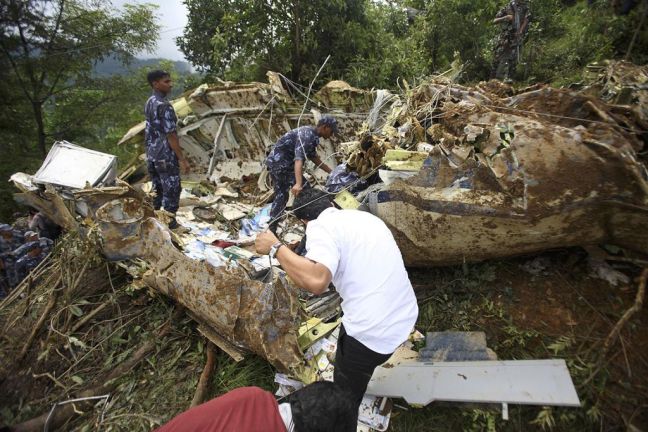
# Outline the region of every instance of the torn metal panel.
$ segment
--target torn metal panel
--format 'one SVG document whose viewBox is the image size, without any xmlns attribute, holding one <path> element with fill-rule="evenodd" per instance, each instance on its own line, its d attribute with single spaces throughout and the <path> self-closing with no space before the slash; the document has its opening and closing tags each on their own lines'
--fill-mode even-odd
<svg viewBox="0 0 648 432">
<path fill-rule="evenodd" d="M 356 112 L 367 111 L 369 107 L 373 104 L 373 98 L 371 93 L 364 90 L 353 87 L 344 81 L 339 80 L 335 80 L 328 83 L 315 94 L 315 98 L 324 104 L 328 109 L 334 109 L 343 110 L 347 112 Z"/>
<path fill-rule="evenodd" d="M 482 361 L 452 362 L 423 362 L 408 360 L 396 365 L 389 364 L 376 368 L 367 389 L 367 394 L 403 398 L 410 404 L 424 406 L 434 401 L 477 403 L 500 403 L 580 407 L 580 402 L 564 360 L 553 360 Z"/>
<path fill-rule="evenodd" d="M 644 164 L 638 161 L 636 151 L 642 144 L 637 131 L 647 129 L 633 112 L 583 93 L 539 85 L 519 91 L 493 80 L 475 87 L 460 86 L 442 77 L 425 82 L 402 97 L 385 92 L 355 89 L 342 82 L 333 82 L 311 97 L 311 105 L 337 117 L 342 138 L 355 141 L 340 148 L 349 166 L 362 176 L 379 172 L 384 185 L 364 194 L 370 210 L 388 224 L 400 247 L 407 266 L 445 265 L 535 252 L 549 248 L 609 242 L 648 254 L 648 175 Z M 209 179 L 216 183 L 262 172 L 267 149 L 285 132 L 299 125 L 314 124 L 320 113 L 314 109 L 302 114 L 302 96 L 289 92 L 281 75 L 268 73 L 270 83 L 232 84 L 202 86 L 186 99 L 192 111 L 181 121 L 180 140 L 193 166 L 191 177 L 205 179 L 212 158 L 215 168 Z M 389 151 L 420 150 L 423 157 L 398 161 L 381 159 Z M 335 149 L 330 141 L 322 140 L 318 153 L 327 164 L 333 165 Z M 641 79 L 622 78 L 637 96 L 645 93 Z M 213 142 L 225 112 L 229 112 L 216 147 Z M 316 179 L 323 178 L 318 169 Z"/>
<path fill-rule="evenodd" d="M 144 140 L 144 132 L 147 122 L 143 121 L 130 128 L 124 136 L 120 140 L 117 145 L 120 145 L 129 142 L 132 144 L 143 144 Z"/>
<path fill-rule="evenodd" d="M 31 180 L 37 184 L 48 184 L 75 189 L 81 189 L 88 185 L 92 187 L 112 183 L 116 179 L 117 157 L 78 146 L 65 141 L 59 141 L 54 143 L 42 165 Z"/>
<path fill-rule="evenodd" d="M 298 126 L 315 124 L 320 115 L 318 111 L 307 111 L 302 114 L 304 95 L 297 94 L 295 100 L 284 87 L 282 79 L 277 73 L 268 73 L 269 83 L 248 83 L 244 84 L 226 83 L 219 85 L 203 85 L 173 101 L 179 119 L 178 134 L 181 146 L 193 168 L 187 178 L 198 179 L 208 178 L 216 183 L 224 179 L 235 179 L 259 173 L 268 150 L 283 134 Z M 343 135 L 350 135 L 360 128 L 373 101 L 374 92 L 344 87 L 334 86 L 323 91 L 321 100 L 315 95 L 311 95 L 311 102 L 319 108 L 327 109 L 338 119 L 338 127 Z M 132 143 L 143 144 L 144 123 L 134 126 L 121 140 L 120 144 Z M 333 144 L 328 140 L 322 140 L 318 150 L 321 158 L 330 165 L 335 165 Z M 214 140 L 225 113 L 228 118 L 224 121 L 222 135 L 214 147 Z M 212 158 L 214 162 L 213 172 L 209 172 Z M 333 103 L 328 99 L 331 94 L 335 95 Z M 315 174 L 323 179 L 322 173 Z"/>
<path fill-rule="evenodd" d="M 370 210 L 388 224 L 400 247 L 406 264 L 416 266 L 452 264 L 534 252 L 551 248 L 609 242 L 648 254 L 648 178 L 645 167 L 637 158 L 633 143 L 615 126 L 597 123 L 569 128 L 550 117 L 526 113 L 527 109 L 513 113 L 501 110 L 500 103 L 491 95 L 487 96 L 452 85 L 433 83 L 415 91 L 408 104 L 411 114 L 398 111 L 397 116 L 403 123 L 415 115 L 423 122 L 428 115 L 438 117 L 429 139 L 433 147 L 419 172 L 404 179 L 391 179 L 392 183 L 369 193 L 367 199 Z M 573 97 L 561 92 L 558 97 L 548 92 L 549 97 L 562 103 L 556 115 L 566 114 L 564 98 Z M 609 224 L 610 220 L 629 220 L 637 234 L 632 238 L 625 223 Z M 535 94 L 527 96 L 519 95 L 517 101 L 538 99 Z M 435 98 L 435 105 L 428 105 L 427 98 Z M 579 121 L 575 115 L 569 122 Z"/>
<path fill-rule="evenodd" d="M 145 260 L 150 266 L 143 279 L 147 284 L 174 299 L 187 308 L 204 323 L 233 345 L 252 351 L 265 358 L 278 369 L 295 373 L 302 366 L 303 358 L 297 342 L 298 312 L 297 292 L 282 279 L 277 278 L 269 284 L 249 279 L 242 269 L 221 267 L 217 268 L 207 262 L 192 260 L 173 246 L 169 230 L 154 218 L 146 217 L 141 202 L 131 198 L 124 198 L 105 203 L 97 212 L 97 220 L 103 240 L 103 252 L 109 259 L 118 260 L 138 258 Z"/>
<path fill-rule="evenodd" d="M 141 202 L 146 202 L 146 195 L 142 192 L 133 188 L 127 183 L 117 179 L 116 186 L 78 190 L 73 193 L 76 212 L 85 218 L 95 219 L 96 215 L 96 211 L 107 202 L 119 198 L 133 198 Z M 142 208 L 147 216 L 153 216 L 153 208 L 147 205 L 143 205 Z"/>
</svg>

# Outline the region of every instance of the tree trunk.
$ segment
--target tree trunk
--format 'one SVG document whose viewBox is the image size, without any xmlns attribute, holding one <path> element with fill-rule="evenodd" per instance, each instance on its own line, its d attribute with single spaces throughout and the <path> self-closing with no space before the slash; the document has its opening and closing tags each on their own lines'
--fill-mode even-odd
<svg viewBox="0 0 648 432">
<path fill-rule="evenodd" d="M 44 126 L 44 121 L 43 117 L 42 104 L 37 100 L 32 101 L 32 106 L 37 126 L 38 142 L 38 148 L 43 158 L 47 155 L 46 143 L 46 136 Z"/>
<path fill-rule="evenodd" d="M 300 0 L 294 0 L 293 3 L 294 35 L 293 46 L 291 75 L 293 81 L 300 82 L 301 68 L 301 38 L 300 15 L 301 15 L 299 5 L 300 7 Z"/>
<path fill-rule="evenodd" d="M 623 60 L 629 61 L 630 59 L 631 53 L 637 38 L 648 14 L 648 1 L 644 1 L 644 5 L 643 14 L 642 14 L 638 25 L 634 33 L 631 41 L 625 56 Z"/>
</svg>

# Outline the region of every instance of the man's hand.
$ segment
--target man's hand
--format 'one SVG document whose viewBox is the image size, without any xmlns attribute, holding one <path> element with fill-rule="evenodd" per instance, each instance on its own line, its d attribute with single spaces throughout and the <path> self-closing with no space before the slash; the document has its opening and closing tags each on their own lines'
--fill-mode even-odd
<svg viewBox="0 0 648 432">
<path fill-rule="evenodd" d="M 179 162 L 180 162 L 180 168 L 182 173 L 185 174 L 189 173 L 191 168 L 189 163 L 186 158 L 182 158 Z"/>
<path fill-rule="evenodd" d="M 291 192 L 294 196 L 298 196 L 301 191 L 302 191 L 303 187 L 304 186 L 296 184 L 291 188 Z"/>
<path fill-rule="evenodd" d="M 277 237 L 270 231 L 266 231 L 258 234 L 255 241 L 255 246 L 256 252 L 260 254 L 265 255 L 269 254 L 270 250 L 273 245 L 279 241 Z"/>
</svg>

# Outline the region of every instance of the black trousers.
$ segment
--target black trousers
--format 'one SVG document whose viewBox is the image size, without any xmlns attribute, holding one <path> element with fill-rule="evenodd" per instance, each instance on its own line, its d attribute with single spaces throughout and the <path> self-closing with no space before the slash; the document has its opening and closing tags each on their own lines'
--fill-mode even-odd
<svg viewBox="0 0 648 432">
<path fill-rule="evenodd" d="M 334 382 L 348 389 L 351 393 L 354 401 L 359 409 L 359 407 L 372 375 L 375 368 L 385 362 L 390 358 L 391 354 L 380 354 L 368 348 L 360 342 L 347 334 L 342 324 L 337 343 L 337 350 L 335 359 Z"/>
</svg>

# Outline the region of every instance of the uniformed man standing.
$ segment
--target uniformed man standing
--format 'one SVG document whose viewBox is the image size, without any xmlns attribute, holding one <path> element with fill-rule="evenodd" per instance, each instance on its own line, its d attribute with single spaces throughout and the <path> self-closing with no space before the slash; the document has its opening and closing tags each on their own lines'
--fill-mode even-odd
<svg viewBox="0 0 648 432">
<path fill-rule="evenodd" d="M 514 75 L 517 64 L 519 60 L 520 52 L 524 38 L 528 30 L 530 15 L 528 5 L 526 0 L 511 0 L 508 5 L 501 9 L 497 14 L 493 22 L 495 24 L 500 24 L 502 27 L 494 48 L 494 57 L 491 77 L 501 80 L 509 79 Z"/>
<path fill-rule="evenodd" d="M 282 214 L 288 201 L 289 191 L 296 196 L 305 188 L 310 187 L 309 182 L 303 178 L 303 165 L 307 158 L 313 162 L 327 173 L 331 173 L 331 168 L 322 162 L 316 151 L 320 137 L 327 139 L 338 132 L 337 121 L 332 116 L 323 116 L 315 126 L 303 126 L 288 132 L 279 139 L 265 160 L 266 165 L 273 183 L 274 195 L 270 216 L 272 221 L 270 229 L 274 232 L 279 222 L 275 219 Z"/>
<path fill-rule="evenodd" d="M 180 171 L 187 173 L 191 167 L 181 151 L 176 129 L 177 118 L 173 106 L 165 99 L 172 88 L 171 76 L 166 71 L 156 70 L 148 73 L 147 79 L 153 90 L 153 94 L 146 103 L 145 108 L 146 123 L 145 132 L 145 137 L 148 171 L 155 191 L 154 208 L 157 210 L 163 207 L 167 211 L 175 215 L 178 209 L 181 189 L 180 178 Z M 173 228 L 178 227 L 174 216 L 168 227 Z"/>
</svg>

